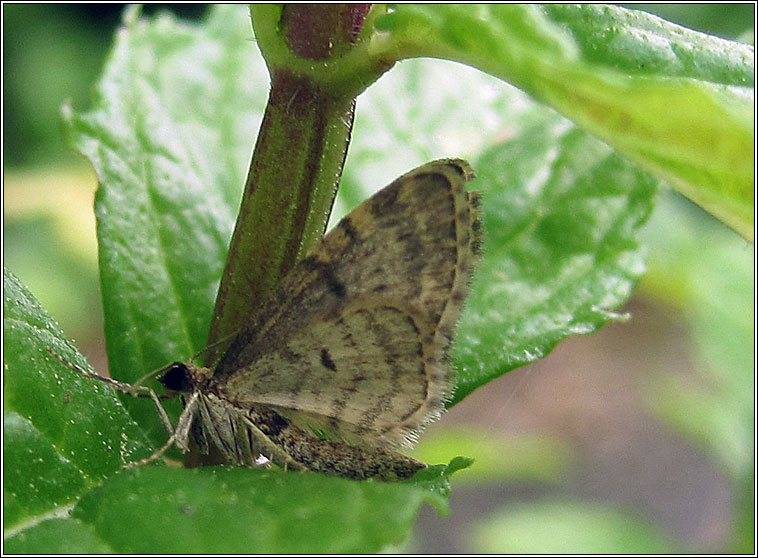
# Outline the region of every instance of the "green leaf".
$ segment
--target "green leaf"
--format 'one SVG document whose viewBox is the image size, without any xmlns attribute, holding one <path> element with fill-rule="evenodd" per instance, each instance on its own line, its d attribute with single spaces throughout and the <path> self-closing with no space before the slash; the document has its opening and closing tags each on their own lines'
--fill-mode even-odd
<svg viewBox="0 0 758 558">
<path fill-rule="evenodd" d="M 352 140 L 336 206 L 331 218 L 332 225 L 370 195 L 405 172 L 428 161 L 444 157 L 464 157 L 473 163 L 482 151 L 537 121 L 542 121 L 546 109 L 533 102 L 523 93 L 507 83 L 469 67 L 442 60 L 423 60 L 417 59 L 400 62 L 359 97 Z"/>
<path fill-rule="evenodd" d="M 376 36 L 373 56 L 399 58 L 427 56 L 459 61 L 512 82 L 610 144 L 649 171 L 671 182 L 673 186 L 748 238 L 753 239 L 753 149 L 754 47 L 687 30 L 645 13 L 607 6 L 583 5 L 483 5 L 402 5 L 376 22 L 382 33 Z"/>
<path fill-rule="evenodd" d="M 459 456 L 454 458 L 446 465 L 431 465 L 417 472 L 413 478 L 405 482 L 405 484 L 410 484 L 425 488 L 437 498 L 430 501 L 440 515 L 447 515 L 449 512 L 447 505 L 447 498 L 450 493 L 450 488 L 449 477 L 459 471 L 464 470 L 472 466 L 475 460 L 465 457 Z"/>
<path fill-rule="evenodd" d="M 107 347 L 111 372 L 115 378 L 130 382 L 176 359 L 186 360 L 205 346 L 213 305 L 244 180 L 244 174 L 268 87 L 268 76 L 251 37 L 249 18 L 243 7 L 225 6 L 213 9 L 207 23 L 197 26 L 184 24 L 166 15 L 149 22 L 137 19 L 135 11 L 128 13 L 97 89 L 93 111 L 78 115 L 68 106 L 63 110 L 70 142 L 93 162 L 100 185 L 96 198 L 97 228 Z M 149 425 L 149 435 L 156 444 L 164 442 L 165 432 L 153 411 L 126 397 L 125 403 L 140 424 Z"/>
<path fill-rule="evenodd" d="M 655 527 L 637 516 L 604 505 L 565 501 L 546 501 L 513 507 L 500 511 L 478 525 L 472 539 L 479 542 L 475 552 L 501 554 L 664 554 L 681 552 L 677 545 Z"/>
<path fill-rule="evenodd" d="M 559 341 L 570 335 L 590 333 L 609 321 L 621 319 L 612 310 L 624 302 L 644 269 L 643 256 L 634 235 L 650 213 L 658 182 L 611 150 L 608 146 L 554 115 L 546 115 L 544 122 L 525 129 L 509 141 L 488 151 L 475 165 L 478 175 L 471 188 L 483 191 L 485 257 L 477 273 L 460 326 L 456 354 L 460 372 L 455 403 L 481 385 L 517 367 L 543 358 Z"/>
<path fill-rule="evenodd" d="M 74 519 L 52 519 L 43 522 L 4 540 L 4 550 L 9 554 L 29 554 L 33 555 L 60 554 L 103 554 L 114 553 L 114 550 L 101 540 L 90 526 Z"/>
<path fill-rule="evenodd" d="M 74 502 L 91 487 L 127 462 L 149 456 L 149 448 L 143 434 L 132 421 L 109 387 L 86 378 L 64 365 L 49 353 L 48 348 L 87 370 L 92 370 L 40 305 L 9 271 L 4 270 L 4 517 L 4 529 L 19 532 L 44 518 L 53 516 Z"/>
<path fill-rule="evenodd" d="M 447 486 L 447 476 L 462 464 L 455 461 L 446 468 L 430 468 L 421 479 L 403 483 L 359 482 L 316 474 L 226 467 L 209 467 L 198 469 L 182 469 L 147 467 L 124 471 L 112 477 L 85 497 L 73 513 L 74 517 L 93 526 L 99 537 L 118 553 L 374 553 L 389 544 L 399 544 L 408 538 L 420 505 L 425 502 L 446 508 L 446 500 L 439 490 L 439 484 Z"/>
</svg>

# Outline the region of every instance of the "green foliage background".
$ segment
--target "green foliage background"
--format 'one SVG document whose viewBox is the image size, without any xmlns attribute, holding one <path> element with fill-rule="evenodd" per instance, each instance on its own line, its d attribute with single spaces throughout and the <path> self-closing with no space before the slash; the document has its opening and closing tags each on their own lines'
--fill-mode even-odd
<svg viewBox="0 0 758 558">
<path fill-rule="evenodd" d="M 436 157 L 468 155 L 480 175 L 472 187 L 484 191 L 487 256 L 477 276 L 461 327 L 456 356 L 460 375 L 456 402 L 483 384 L 519 366 L 539 360 L 567 335 L 588 333 L 613 319 L 645 267 L 635 233 L 652 209 L 658 181 L 599 140 L 503 82 L 449 62 L 403 61 L 362 96 L 335 218 L 410 167 Z M 6 273 L 4 408 L 6 550 L 10 552 L 310 552 L 370 552 L 405 541 L 424 500 L 445 512 L 449 474 L 468 463 L 458 459 L 404 485 L 360 484 L 318 476 L 224 469 L 181 472 L 165 466 L 117 473 L 121 463 L 147 455 L 165 436 L 145 401 L 118 400 L 108 389 L 75 375 L 43 351 L 49 346 L 73 362 L 88 366 L 43 308 L 14 276 Z M 250 149 L 268 85 L 243 9 L 219 8 L 199 27 L 161 16 L 150 24 L 136 21 L 117 40 L 90 112 L 65 111 L 69 140 L 90 158 L 104 187 L 98 191 L 100 263 L 111 374 L 126 381 L 202 347 Z M 728 75 L 718 73 L 730 56 L 719 50 L 706 65 L 677 64 L 658 49 L 645 50 L 623 35 L 624 25 L 706 50 L 718 44 L 644 18 L 635 19 L 622 12 L 596 13 L 553 7 L 546 11 L 549 23 L 529 11 L 489 15 L 491 35 L 451 7 L 399 9 L 381 24 L 397 38 L 388 45 L 405 56 L 440 55 L 472 63 L 512 81 L 580 122 L 647 169 L 684 184 L 696 183 L 704 165 L 715 178 L 702 189 L 716 213 L 724 209 L 746 224 L 744 192 L 723 187 L 747 178 L 729 162 L 744 150 L 744 105 L 732 103 L 748 71 L 743 52 Z M 650 406 L 720 459 L 739 489 L 751 483 L 752 402 L 745 399 L 751 322 L 743 316 L 753 267 L 739 241 L 697 212 L 673 232 L 665 218 L 650 225 L 671 252 L 653 259 L 650 293 L 671 295 L 693 323 L 705 368 L 722 372 L 713 377 L 719 388 L 704 394 L 663 384 L 650 397 Z M 537 524 L 563 525 L 578 514 L 597 527 L 582 540 L 565 542 L 590 552 L 665 551 L 682 547 L 632 515 L 617 517 L 567 503 L 547 502 L 482 520 L 475 551 L 546 551 L 543 547 L 519 546 L 519 531 L 540 541 Z M 646 95 L 656 86 L 664 95 L 691 95 L 693 113 L 670 111 L 670 122 L 656 121 L 662 137 L 647 147 L 631 126 L 581 110 L 601 98 L 610 113 L 632 104 L 631 122 L 649 119 L 657 107 L 629 101 L 629 94 Z M 694 117 L 723 127 L 726 147 L 712 153 L 685 132 L 672 137 L 666 130 Z M 530 445 L 522 468 L 549 479 L 564 466 L 560 445 Z M 591 18 L 615 18 L 620 38 L 592 36 Z M 703 287 L 701 277 L 713 268 L 700 249 L 704 244 L 729 272 Z M 126 516 L 142 535 L 125 538 L 118 527 Z M 752 538 L 737 531 L 730 543 L 740 550 L 752 545 Z M 281 535 L 294 518 L 300 521 L 302 537 Z M 537 462 L 557 461 L 555 470 L 537 474 Z M 225 537 L 218 539 L 216 520 L 227 513 Z M 504 36 L 499 56 L 487 59 L 493 43 Z M 717 95 L 708 94 L 712 81 L 725 85 Z M 637 536 L 623 539 L 613 533 L 637 529 Z M 556 34 L 555 23 L 567 25 L 571 35 Z M 691 405 L 709 410 L 693 419 Z M 737 515 L 749 516 L 748 497 Z M 567 83 L 583 94 L 570 99 Z M 629 66 L 644 57 L 645 70 Z M 616 80 L 619 69 L 633 76 Z"/>
</svg>

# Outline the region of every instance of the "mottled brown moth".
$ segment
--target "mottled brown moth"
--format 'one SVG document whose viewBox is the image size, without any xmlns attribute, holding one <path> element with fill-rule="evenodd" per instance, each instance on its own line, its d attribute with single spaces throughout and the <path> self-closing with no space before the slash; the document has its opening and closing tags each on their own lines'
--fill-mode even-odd
<svg viewBox="0 0 758 558">
<path fill-rule="evenodd" d="M 154 391 L 140 383 L 131 385 L 104 378 L 70 365 L 89 377 L 101 379 L 132 395 L 142 392 L 153 399 L 170 434 L 167 443 L 150 457 L 129 465 L 141 465 L 159 458 L 172 444 L 186 452 L 191 435 L 202 453 L 214 446 L 228 464 L 252 466 L 261 455 L 283 468 L 316 471 L 355 479 L 376 478 L 387 480 L 407 478 L 426 465 L 395 451 L 413 445 L 426 424 L 440 416 L 453 389 L 455 373 L 446 357 L 465 301 L 480 244 L 479 194 L 464 190 L 474 171 L 464 160 L 444 159 L 423 165 L 402 176 L 357 207 L 317 243 L 287 275 L 215 364 L 209 367 L 177 362 L 155 373 L 169 397 L 180 396 L 185 407 L 173 428 Z"/>
</svg>

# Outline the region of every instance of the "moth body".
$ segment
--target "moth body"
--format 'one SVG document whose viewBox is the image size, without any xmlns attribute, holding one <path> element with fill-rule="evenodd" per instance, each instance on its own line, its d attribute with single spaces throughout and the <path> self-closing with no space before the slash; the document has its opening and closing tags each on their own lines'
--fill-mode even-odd
<svg viewBox="0 0 758 558">
<path fill-rule="evenodd" d="M 176 362 L 170 366 L 159 379 L 167 392 L 181 394 L 185 407 L 176 429 L 175 445 L 186 452 L 189 447 L 188 438 L 192 434 L 201 453 L 207 453 L 212 443 L 230 465 L 255 466 L 260 454 L 285 469 L 314 471 L 358 479 L 375 477 L 384 480 L 396 480 L 410 477 L 425 464 L 398 453 L 378 448 L 367 449 L 336 441 L 319 439 L 292 424 L 273 409 L 257 405 L 240 405 L 213 392 L 212 370 L 189 363 Z"/>
</svg>

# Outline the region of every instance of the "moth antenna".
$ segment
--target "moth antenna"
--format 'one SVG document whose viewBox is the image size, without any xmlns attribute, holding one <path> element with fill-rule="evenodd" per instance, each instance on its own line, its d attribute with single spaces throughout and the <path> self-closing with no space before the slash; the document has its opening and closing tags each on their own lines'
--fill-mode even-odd
<svg viewBox="0 0 758 558">
<path fill-rule="evenodd" d="M 133 384 L 131 384 L 133 390 L 137 390 L 143 388 L 146 382 L 161 375 L 177 363 L 172 363 L 168 365 L 155 370 L 145 375 L 140 378 Z M 164 399 L 169 399 L 172 397 L 163 396 Z"/>
<path fill-rule="evenodd" d="M 221 344 L 236 336 L 241 330 L 236 331 L 223 337 L 215 342 L 208 345 L 190 358 L 190 361 L 194 362 L 199 356 L 206 352 L 210 349 L 216 347 Z"/>
</svg>

